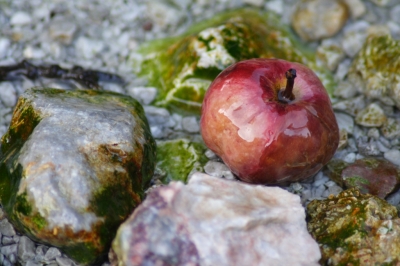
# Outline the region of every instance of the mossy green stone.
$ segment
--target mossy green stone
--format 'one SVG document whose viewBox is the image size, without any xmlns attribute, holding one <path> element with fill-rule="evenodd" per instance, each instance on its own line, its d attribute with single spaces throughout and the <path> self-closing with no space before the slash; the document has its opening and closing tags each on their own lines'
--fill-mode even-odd
<svg viewBox="0 0 400 266">
<path fill-rule="evenodd" d="M 321 79 L 330 94 L 335 86 L 335 82 L 330 71 L 316 64 L 315 51 L 308 47 L 292 33 L 288 25 L 283 25 L 275 14 L 252 9 L 239 9 L 220 14 L 207 21 L 193 25 L 186 33 L 178 37 L 158 40 L 144 44 L 139 51 L 140 55 L 133 57 L 133 63 L 136 67 L 138 76 L 145 77 L 148 81 L 148 85 L 158 88 L 158 94 L 154 104 L 185 114 L 199 114 L 204 95 L 210 84 L 221 71 L 233 63 L 246 59 L 257 58 L 278 58 L 302 63 L 313 69 Z"/>
<path fill-rule="evenodd" d="M 400 77 L 398 73 L 400 73 L 400 41 L 392 39 L 390 35 L 370 35 L 367 39 L 363 47 L 356 57 L 353 61 L 350 69 L 348 75 L 349 80 L 359 88 L 361 88 L 363 93 L 368 97 L 372 99 L 377 99 L 385 101 L 394 102 L 400 109 Z"/>
<path fill-rule="evenodd" d="M 176 139 L 178 140 L 157 141 L 157 170 L 162 178 L 160 178 L 163 183 L 167 184 L 171 181 L 179 181 L 186 182 L 189 174 L 194 171 L 202 171 L 202 168 L 208 160 L 204 154 L 206 148 L 204 144 L 196 142 L 192 142 L 186 139 Z"/>
<path fill-rule="evenodd" d="M 128 96 L 112 92 L 85 90 L 67 91 L 48 88 L 50 89 L 29 89 L 20 98 L 16 106 L 9 130 L 2 138 L 0 157 L 0 202 L 11 223 L 20 231 L 36 241 L 55 246 L 77 262 L 84 264 L 98 263 L 106 257 L 109 247 L 118 227 L 142 200 L 152 178 L 156 161 L 156 144 L 151 134 L 144 111 L 140 103 Z M 74 169 L 80 169 L 78 174 L 71 175 Z M 82 202 L 88 206 L 81 206 L 76 202 Z M 46 168 L 53 172 L 48 176 Z M 77 180 L 72 178 L 78 178 L 80 182 L 75 186 Z M 64 220 L 70 222 L 62 224 Z"/>
</svg>

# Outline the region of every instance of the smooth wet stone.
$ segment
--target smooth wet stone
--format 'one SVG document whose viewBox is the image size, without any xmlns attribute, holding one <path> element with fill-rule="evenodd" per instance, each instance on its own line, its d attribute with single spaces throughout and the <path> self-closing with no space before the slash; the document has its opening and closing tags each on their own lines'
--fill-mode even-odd
<svg viewBox="0 0 400 266">
<path fill-rule="evenodd" d="M 305 214 L 300 202 L 300 197 L 277 187 L 256 186 L 209 176 L 201 173 L 195 173 L 186 185 L 180 182 L 173 182 L 166 186 L 151 190 L 146 199 L 135 211 L 131 217 L 119 228 L 117 236 L 113 242 L 113 248 L 120 265 L 217 265 L 221 266 L 244 265 L 319 265 L 320 254 L 317 245 L 306 230 Z"/>
<path fill-rule="evenodd" d="M 398 108 L 400 108 L 400 77 L 398 74 L 400 71 L 400 41 L 394 40 L 388 35 L 380 36 L 373 35 L 368 37 L 363 47 L 354 60 L 348 74 L 348 79 L 360 89 L 368 98 L 373 99 L 384 100 L 391 99 Z"/>
<path fill-rule="evenodd" d="M 340 31 L 340 30 L 345 24 L 349 16 L 348 6 L 343 1 L 329 0 L 302 0 L 297 2 L 296 7 L 292 15 L 291 22 L 292 26 L 298 35 L 305 41 L 314 41 L 333 36 Z"/>
<path fill-rule="evenodd" d="M 383 109 L 376 103 L 371 103 L 364 109 L 359 112 L 355 118 L 355 122 L 359 125 L 367 127 L 379 127 L 383 125 L 386 122 L 387 118 L 385 114 Z"/>
<path fill-rule="evenodd" d="M 330 71 L 316 63 L 315 52 L 310 48 L 306 48 L 305 44 L 291 32 L 289 28 L 281 23 L 275 12 L 264 12 L 252 9 L 240 9 L 222 13 L 206 21 L 193 25 L 186 33 L 179 37 L 163 39 L 143 44 L 137 53 L 132 54 L 131 58 L 138 76 L 145 78 L 148 82 L 147 86 L 158 88 L 158 93 L 155 100 L 152 104 L 168 108 L 172 111 L 184 114 L 199 114 L 204 95 L 210 84 L 221 71 L 230 65 L 238 61 L 253 58 L 269 58 L 274 57 L 302 63 L 312 68 L 318 75 L 331 95 L 336 86 Z"/>
<path fill-rule="evenodd" d="M 18 230 L 36 241 L 55 246 L 81 264 L 92 264 L 105 257 L 109 246 L 118 226 L 129 216 L 134 208 L 140 203 L 152 177 L 155 164 L 155 143 L 151 135 L 144 112 L 139 103 L 130 97 L 111 92 L 89 91 L 67 91 L 52 89 L 29 89 L 21 96 L 15 109 L 9 130 L 2 138 L 1 149 L 2 155 L 0 163 L 0 197 L 1 203 L 10 220 Z"/>
<path fill-rule="evenodd" d="M 396 208 L 385 201 L 375 196 L 360 193 L 358 190 L 353 188 L 342 192 L 337 197 L 331 196 L 325 200 L 314 200 L 307 207 L 307 212 L 311 218 L 308 224 L 308 230 L 318 242 L 322 253 L 321 265 L 396 265 L 400 258 L 400 219 L 398 218 Z"/>
<path fill-rule="evenodd" d="M 203 171 L 203 167 L 208 160 L 204 154 L 206 150 L 206 148 L 204 144 L 197 142 L 193 142 L 187 139 L 178 139 L 174 140 L 157 141 L 157 160 L 156 175 L 164 184 L 168 184 L 171 181 L 179 181 L 186 182 L 191 173 L 199 171 Z"/>
<path fill-rule="evenodd" d="M 383 199 L 398 189 L 400 184 L 400 169 L 392 163 L 384 159 L 374 158 L 369 157 L 357 160 L 355 162 L 350 164 L 337 159 L 331 160 L 327 165 L 329 177 L 344 188 L 356 188 L 361 192 L 377 196 Z"/>
</svg>

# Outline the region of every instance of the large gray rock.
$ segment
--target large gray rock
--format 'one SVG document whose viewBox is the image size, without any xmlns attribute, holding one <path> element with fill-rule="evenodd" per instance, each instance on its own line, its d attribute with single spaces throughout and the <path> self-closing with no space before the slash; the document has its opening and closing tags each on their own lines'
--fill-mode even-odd
<svg viewBox="0 0 400 266">
<path fill-rule="evenodd" d="M 152 137 L 142 108 L 138 102 L 127 96 L 109 92 L 87 91 L 67 91 L 52 89 L 32 89 L 26 91 L 20 98 L 14 112 L 9 130 L 2 138 L 2 154 L 0 165 L 0 200 L 10 220 L 18 229 L 37 241 L 56 246 L 81 264 L 92 264 L 105 255 L 118 227 L 131 213 L 140 202 L 152 176 L 155 162 L 155 143 Z"/>
<path fill-rule="evenodd" d="M 114 253 L 110 257 L 119 259 L 111 262 L 115 265 L 209 265 L 229 266 L 240 265 L 317 265 L 320 258 L 320 252 L 316 243 L 306 231 L 305 211 L 301 205 L 299 197 L 280 188 L 250 185 L 241 182 L 225 180 L 199 173 L 194 173 L 187 186 L 180 182 L 173 182 L 166 186 L 153 189 L 148 195 L 146 199 L 126 222 L 122 224 L 113 243 Z"/>
</svg>

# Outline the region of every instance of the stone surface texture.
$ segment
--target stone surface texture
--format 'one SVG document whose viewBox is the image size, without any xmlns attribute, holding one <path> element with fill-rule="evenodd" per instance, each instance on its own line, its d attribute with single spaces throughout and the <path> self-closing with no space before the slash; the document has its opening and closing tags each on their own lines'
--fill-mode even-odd
<svg viewBox="0 0 400 266">
<path fill-rule="evenodd" d="M 292 27 L 301 38 L 306 41 L 314 41 L 333 36 L 344 26 L 349 16 L 348 6 L 344 2 L 335 0 L 301 0 L 296 3 L 296 7 L 293 13 L 291 20 Z"/>
<path fill-rule="evenodd" d="M 354 60 L 348 74 L 348 79 L 364 94 L 371 99 L 377 99 L 385 102 L 385 100 L 392 102 L 400 109 L 400 79 L 398 74 L 400 70 L 400 52 L 399 48 L 400 42 L 391 38 L 389 35 L 370 35 L 367 39 L 363 47 Z"/>
<path fill-rule="evenodd" d="M 26 91 L 18 101 L 9 130 L 2 138 L 2 152 L 4 156 L 0 165 L 0 199 L 4 209 L 13 224 L 21 231 L 38 241 L 58 246 L 67 254 L 83 264 L 93 263 L 104 256 L 118 226 L 140 202 L 153 174 L 155 162 L 155 143 L 149 132 L 149 128 L 141 105 L 131 98 L 117 93 L 89 91 L 66 91 L 54 89 L 32 89 Z"/>
<path fill-rule="evenodd" d="M 321 265 L 398 265 L 400 261 L 400 220 L 398 216 L 396 208 L 385 201 L 375 196 L 360 193 L 357 189 L 353 188 L 342 192 L 337 196 L 331 196 L 326 199 L 321 201 L 317 200 L 312 201 L 307 207 L 307 211 L 311 218 L 308 224 L 308 229 L 319 244 L 322 254 Z"/>
<path fill-rule="evenodd" d="M 299 197 L 276 187 L 256 186 L 209 176 L 201 173 L 195 173 L 190 179 L 188 185 L 178 182 L 173 182 L 166 186 L 152 190 L 142 205 L 136 209 L 132 216 L 121 226 L 113 243 L 113 248 L 120 265 L 142 265 L 146 263 L 153 265 L 218 265 L 222 266 L 247 265 L 318 265 L 320 254 L 317 245 L 307 232 L 306 227 L 304 210 L 301 206 Z"/>
</svg>

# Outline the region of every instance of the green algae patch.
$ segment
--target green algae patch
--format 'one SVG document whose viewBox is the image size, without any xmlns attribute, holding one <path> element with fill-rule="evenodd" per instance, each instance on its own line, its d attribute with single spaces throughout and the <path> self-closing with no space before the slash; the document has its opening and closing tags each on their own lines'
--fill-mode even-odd
<svg viewBox="0 0 400 266">
<path fill-rule="evenodd" d="M 313 200 L 307 207 L 307 212 L 310 217 L 308 224 L 308 229 L 312 236 L 319 244 L 322 255 L 321 262 L 322 265 L 349 265 L 349 263 L 354 263 L 351 265 L 363 265 L 367 260 L 369 265 L 382 265 L 382 263 L 399 261 L 400 241 L 398 237 L 400 226 L 400 219 L 398 218 L 396 208 L 380 198 L 367 194 L 362 194 L 355 187 L 342 192 L 337 196 L 331 196 L 324 200 Z"/>
<path fill-rule="evenodd" d="M 362 92 L 370 99 L 376 99 L 395 104 L 400 108 L 400 76 L 397 74 L 400 73 L 400 41 L 392 39 L 390 35 L 370 35 L 365 42 L 363 47 L 353 61 L 348 74 L 348 79 L 358 87 L 356 88 L 362 88 Z"/>
<path fill-rule="evenodd" d="M 139 51 L 139 55 L 132 56 L 132 62 L 137 70 L 137 75 L 148 79 L 148 85 L 158 88 L 158 95 L 153 104 L 160 106 L 185 114 L 199 114 L 204 95 L 211 83 L 220 72 L 231 64 L 243 60 L 254 58 L 278 58 L 302 63 L 313 69 L 323 82 L 331 96 L 336 85 L 331 72 L 316 64 L 315 52 L 307 46 L 292 33 L 288 26 L 282 24 L 276 14 L 250 9 L 239 9 L 220 14 L 207 21 L 193 25 L 186 33 L 178 37 L 158 40 L 144 44 Z"/>
<path fill-rule="evenodd" d="M 193 142 L 186 139 L 176 139 L 178 140 L 158 141 L 157 144 L 157 167 L 156 173 L 164 184 L 167 184 L 172 181 L 179 181 L 186 182 L 190 173 L 197 171 L 202 171 L 205 164 L 208 160 L 204 154 L 206 148 L 203 143 Z"/>
</svg>

